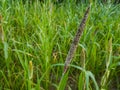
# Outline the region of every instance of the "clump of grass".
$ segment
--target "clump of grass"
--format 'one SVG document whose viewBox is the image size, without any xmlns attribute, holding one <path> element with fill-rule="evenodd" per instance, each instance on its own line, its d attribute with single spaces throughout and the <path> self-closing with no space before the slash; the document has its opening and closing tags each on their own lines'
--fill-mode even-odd
<svg viewBox="0 0 120 90">
<path fill-rule="evenodd" d="M 72 62 L 68 65 L 70 68 L 66 74 L 62 77 L 65 59 L 69 50 L 70 44 L 73 39 L 80 21 L 84 14 L 85 9 L 88 4 L 84 2 L 77 3 L 73 0 L 70 1 L 66 0 L 60 3 L 56 3 L 50 0 L 45 0 L 43 3 L 38 0 L 29 3 L 29 0 L 23 1 L 25 0 L 15 0 L 11 2 L 10 0 L 0 0 L 0 12 L 2 16 L 2 20 L 1 25 L 4 32 L 2 35 L 4 35 L 4 43 L 0 40 L 0 63 L 1 61 L 0 70 L 0 90 L 8 89 L 19 90 L 17 89 L 26 90 L 30 89 L 41 90 L 46 90 L 67 89 L 65 88 L 74 89 L 80 89 L 78 90 L 87 89 L 98 89 L 98 85 L 100 89 L 109 89 L 111 84 L 114 84 L 113 88 L 120 90 L 119 86 L 120 82 L 119 77 L 120 70 L 119 72 L 120 60 L 119 62 L 120 57 L 118 49 L 120 45 L 119 32 L 120 34 L 120 27 L 119 23 L 120 19 L 119 17 L 120 11 L 120 4 L 114 5 L 116 4 L 108 3 L 104 4 L 100 2 L 98 4 L 97 0 L 93 2 L 91 7 L 89 21 L 86 26 L 79 43 L 75 54 L 73 59 L 72 57 Z M 112 63 L 109 63 L 110 52 L 108 52 L 109 40 L 112 37 L 112 50 L 111 59 Z M 85 48 L 85 63 L 83 60 L 83 65 L 81 65 L 82 61 L 84 58 L 84 53 L 81 57 L 82 52 L 81 48 Z M 34 73 L 32 76 L 32 68 L 31 69 L 31 75 L 29 73 L 30 67 L 29 65 L 34 66 Z M 107 71 L 110 71 L 107 78 L 105 72 L 108 73 Z M 28 63 L 32 60 L 32 65 Z M 30 75 L 32 78 L 30 80 Z M 105 83 L 107 85 L 104 87 Z M 101 78 L 105 78 L 104 80 Z"/>
<path fill-rule="evenodd" d="M 109 43 L 108 48 L 108 59 L 106 61 L 106 69 L 104 74 L 101 80 L 101 89 L 104 90 L 106 87 L 106 85 L 109 79 L 110 73 L 111 72 L 110 67 L 112 63 L 112 38 L 110 39 L 108 45 Z"/>
</svg>

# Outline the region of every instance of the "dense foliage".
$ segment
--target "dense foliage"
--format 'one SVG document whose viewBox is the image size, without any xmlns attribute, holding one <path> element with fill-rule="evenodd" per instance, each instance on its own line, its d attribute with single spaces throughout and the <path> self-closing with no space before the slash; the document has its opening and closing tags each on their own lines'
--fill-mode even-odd
<svg viewBox="0 0 120 90">
<path fill-rule="evenodd" d="M 8 0 L 0 0 L 0 18 L 1 22 L 0 23 L 0 89 L 3 90 L 11 89 L 12 90 L 19 90 L 17 89 L 24 90 L 57 90 L 55 89 L 62 90 L 66 89 L 69 90 L 95 90 L 99 89 L 114 90 L 119 90 L 120 88 L 120 36 L 119 38 L 120 32 L 120 4 L 98 2 L 93 0 L 94 2 L 91 1 L 91 6 L 89 18 L 86 24 L 85 30 L 82 36 L 75 54 L 69 69 L 65 76 L 62 76 L 65 59 L 69 50 L 72 41 L 74 37 L 80 23 L 83 17 L 85 11 L 89 4 L 90 3 L 81 2 L 85 0 L 81 0 L 77 5 L 76 2 L 67 0 L 56 3 L 49 0 L 44 2 L 37 0 L 35 0 L 31 3 L 27 0 L 24 2 L 21 0 L 16 0 L 12 1 Z"/>
</svg>

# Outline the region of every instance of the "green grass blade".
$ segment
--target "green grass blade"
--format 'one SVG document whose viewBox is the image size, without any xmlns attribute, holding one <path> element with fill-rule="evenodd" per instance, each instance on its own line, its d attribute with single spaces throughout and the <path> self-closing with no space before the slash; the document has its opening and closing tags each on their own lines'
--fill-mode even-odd
<svg viewBox="0 0 120 90">
<path fill-rule="evenodd" d="M 78 90 L 84 90 L 85 86 L 84 87 L 85 83 L 85 77 L 84 72 L 81 72 L 79 78 L 78 86 Z"/>
<path fill-rule="evenodd" d="M 91 78 L 95 86 L 95 90 L 99 90 L 99 88 L 94 76 L 90 71 L 87 71 L 88 76 Z"/>
<path fill-rule="evenodd" d="M 58 86 L 57 90 L 65 90 L 65 89 L 67 82 L 68 77 L 68 73 L 67 73 L 63 75 Z"/>
</svg>

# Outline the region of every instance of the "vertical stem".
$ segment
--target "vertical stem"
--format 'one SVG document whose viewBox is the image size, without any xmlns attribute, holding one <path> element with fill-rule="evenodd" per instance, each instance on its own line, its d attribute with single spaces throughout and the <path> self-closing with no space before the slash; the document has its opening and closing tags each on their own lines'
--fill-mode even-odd
<svg viewBox="0 0 120 90">
<path fill-rule="evenodd" d="M 84 30 L 85 26 L 88 16 L 90 10 L 90 6 L 89 6 L 86 11 L 81 23 L 76 34 L 72 43 L 70 49 L 66 58 L 64 69 L 63 75 L 67 70 L 68 68 L 68 66 L 70 63 L 72 59 L 78 45 L 78 43 L 82 34 Z"/>
</svg>

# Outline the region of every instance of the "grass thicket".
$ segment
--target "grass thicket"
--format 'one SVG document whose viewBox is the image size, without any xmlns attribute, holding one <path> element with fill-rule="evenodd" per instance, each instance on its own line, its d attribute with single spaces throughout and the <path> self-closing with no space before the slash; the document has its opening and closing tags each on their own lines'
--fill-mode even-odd
<svg viewBox="0 0 120 90">
<path fill-rule="evenodd" d="M 97 89 L 106 90 L 119 90 L 120 88 L 120 37 L 119 39 L 120 33 L 120 4 L 96 3 L 92 2 L 89 18 L 86 24 L 85 30 L 82 36 L 75 54 L 69 69 L 67 73 L 63 76 L 62 76 L 65 59 L 69 50 L 72 41 L 74 37 L 85 11 L 88 4 L 82 3 L 77 4 L 72 0 L 69 2 L 54 3 L 49 0 L 44 2 L 37 0 L 31 3 L 27 1 L 23 3 L 22 1 L 15 0 L 10 2 L 10 0 L 0 0 L 0 12 L 1 16 L 0 29 L 0 74 L 0 90 L 18 90 L 16 89 L 24 90 L 62 90 L 66 89 L 71 90 L 99 90 Z M 5 39 L 1 39 L 2 36 Z"/>
</svg>

